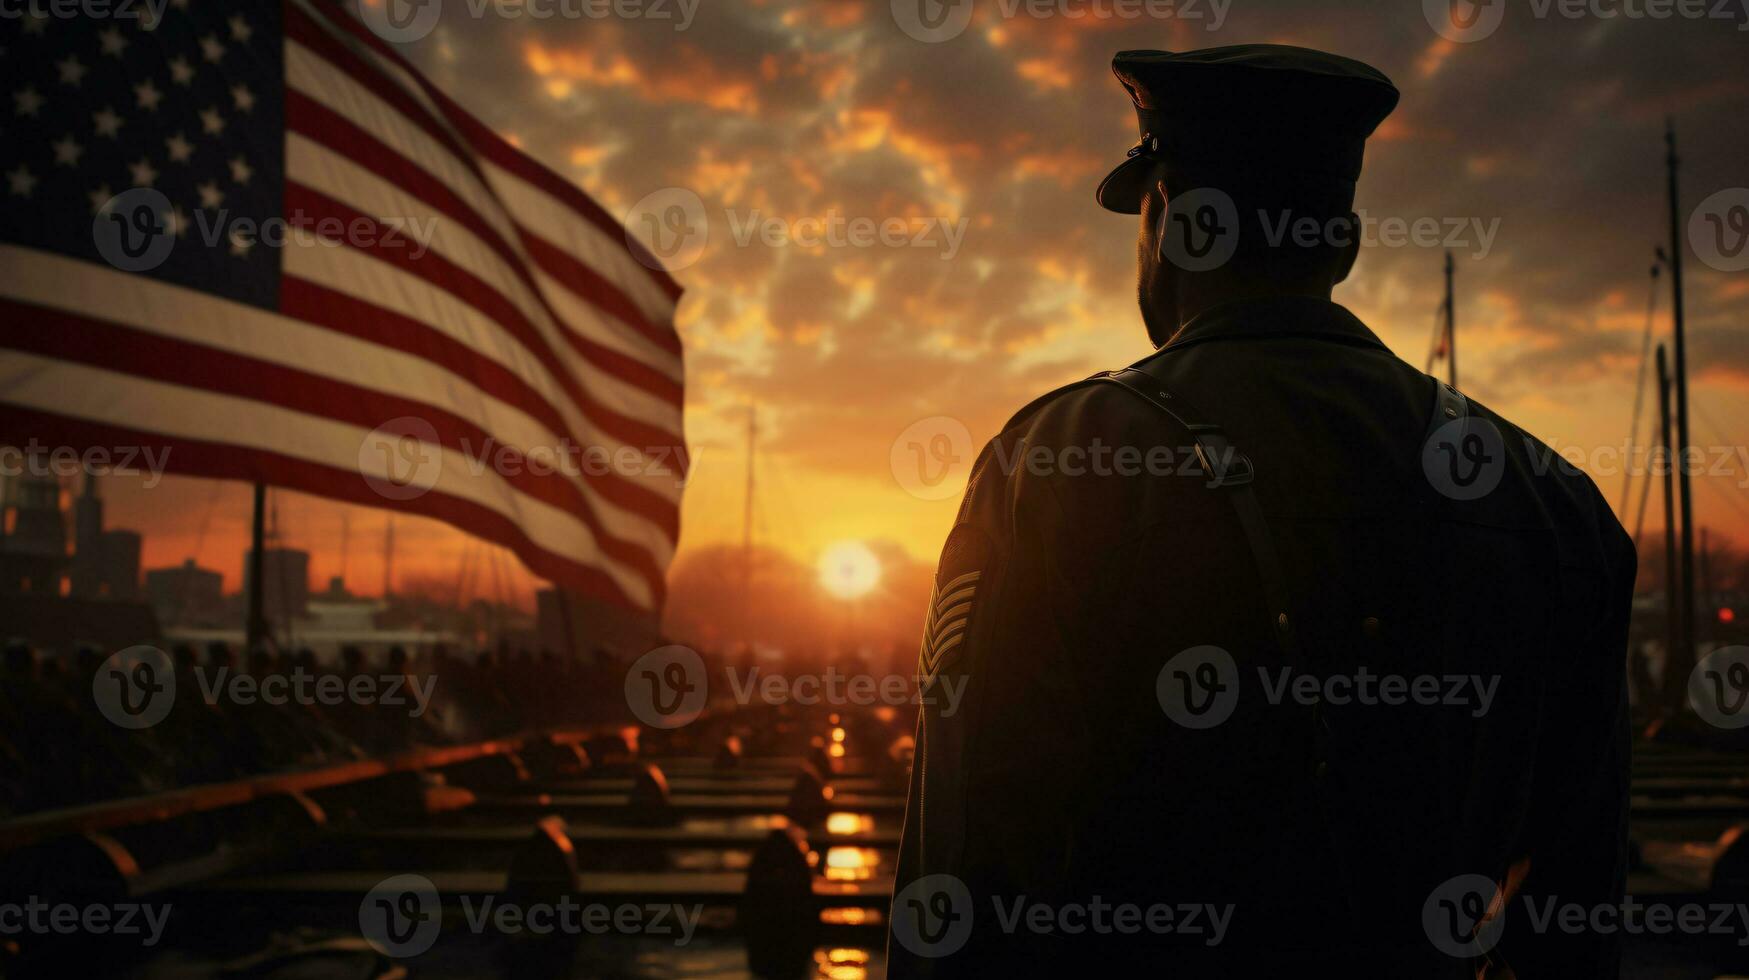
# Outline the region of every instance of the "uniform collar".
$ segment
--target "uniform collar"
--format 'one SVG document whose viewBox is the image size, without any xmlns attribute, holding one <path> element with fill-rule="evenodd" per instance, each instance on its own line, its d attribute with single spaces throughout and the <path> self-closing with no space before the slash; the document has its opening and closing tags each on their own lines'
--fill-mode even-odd
<svg viewBox="0 0 1749 980">
<path fill-rule="evenodd" d="M 1343 306 L 1321 297 L 1282 295 L 1229 301 L 1200 312 L 1181 327 L 1162 348 L 1161 352 L 1207 341 L 1296 337 L 1322 339 L 1389 351 L 1369 328 Z"/>
</svg>

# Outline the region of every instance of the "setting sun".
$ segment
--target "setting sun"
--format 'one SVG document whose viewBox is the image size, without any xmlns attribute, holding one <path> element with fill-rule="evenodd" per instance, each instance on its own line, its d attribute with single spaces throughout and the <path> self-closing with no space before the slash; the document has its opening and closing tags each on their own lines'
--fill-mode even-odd
<svg viewBox="0 0 1749 980">
<path fill-rule="evenodd" d="M 846 541 L 829 546 L 823 553 L 818 566 L 821 585 L 832 596 L 842 599 L 855 599 L 864 596 L 878 584 L 881 570 L 879 559 L 866 545 L 858 541 Z"/>
</svg>

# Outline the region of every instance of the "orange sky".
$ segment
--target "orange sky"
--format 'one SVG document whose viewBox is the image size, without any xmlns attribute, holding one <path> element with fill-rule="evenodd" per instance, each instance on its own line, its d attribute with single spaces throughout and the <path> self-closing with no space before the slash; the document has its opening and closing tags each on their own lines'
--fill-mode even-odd
<svg viewBox="0 0 1749 980">
<path fill-rule="evenodd" d="M 1464 45 L 1438 39 L 1415 4 L 1234 4 L 1218 31 L 1204 23 L 1013 17 L 980 0 L 968 31 L 938 44 L 904 35 L 884 1 L 729 0 L 701 5 L 686 31 L 658 21 L 470 21 L 450 10 L 435 34 L 404 49 L 458 100 L 621 215 L 649 194 L 677 187 L 697 196 L 710 231 L 702 252 L 674 274 L 687 290 L 678 318 L 687 353 L 687 433 L 697 463 L 683 506 L 680 559 L 741 540 L 746 406 L 760 406 L 758 539 L 807 565 L 834 540 L 882 541 L 892 563 L 932 564 L 958 498 L 918 499 L 894 478 L 894 445 L 918 419 L 955 419 L 978 445 L 1034 394 L 1148 353 L 1133 297 L 1133 220 L 1096 209 L 1091 188 L 1134 139 L 1133 114 L 1107 66 L 1114 50 L 1276 41 L 1322 47 L 1370 61 L 1402 88 L 1401 106 L 1370 146 L 1357 207 L 1378 220 L 1431 218 L 1466 229 L 1457 251 L 1462 387 L 1559 449 L 1579 452 L 1613 504 L 1622 486 L 1605 448 L 1624 444 L 1632 410 L 1652 246 L 1664 238 L 1661 119 L 1675 112 L 1683 141 L 1685 209 L 1721 189 L 1749 185 L 1741 120 L 1749 113 L 1749 78 L 1742 70 L 1741 33 L 1718 21 L 1532 20 L 1524 4 L 1492 38 Z M 1723 474 L 1695 478 L 1696 520 L 1741 540 L 1749 535 L 1749 453 L 1740 450 L 1749 413 L 1749 273 L 1712 269 L 1689 256 L 1687 288 L 1695 443 L 1722 447 Z M 120 478 L 107 481 L 113 524 L 144 529 L 148 568 L 194 556 L 238 583 L 248 495 L 243 486 L 174 479 L 148 493 Z M 1440 294 L 1440 246 L 1371 246 L 1337 295 L 1404 358 L 1422 364 Z M 316 583 L 338 572 L 342 505 L 284 493 L 279 510 L 289 543 L 313 547 Z M 398 518 L 401 574 L 453 582 L 469 542 L 430 520 Z M 927 243 L 860 247 L 805 240 L 803 220 L 900 219 Z M 349 581 L 367 593 L 379 587 L 384 512 L 350 509 Z M 755 231 L 769 218 L 798 236 L 774 243 Z M 517 567 L 508 586 L 525 597 L 535 581 Z M 1658 332 L 1667 335 L 1668 296 L 1661 297 Z"/>
</svg>

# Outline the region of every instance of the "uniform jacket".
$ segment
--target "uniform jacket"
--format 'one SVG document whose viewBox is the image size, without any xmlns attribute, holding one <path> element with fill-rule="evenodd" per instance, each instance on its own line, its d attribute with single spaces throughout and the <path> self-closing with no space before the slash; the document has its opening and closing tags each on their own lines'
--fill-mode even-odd
<svg viewBox="0 0 1749 980">
<path fill-rule="evenodd" d="M 1052 392 L 1021 411 L 981 453 L 941 558 L 918 672 L 925 678 L 889 946 L 891 976 L 1103 975 L 1118 968 L 1196 976 L 1586 977 L 1617 975 L 1611 937 L 1535 928 L 1527 907 L 1620 905 L 1624 879 L 1628 749 L 1624 658 L 1635 549 L 1590 480 L 1536 440 L 1475 401 L 1463 402 L 1462 431 L 1444 430 L 1437 383 L 1394 355 L 1348 310 L 1321 298 L 1283 297 L 1238 302 L 1203 312 L 1136 368 L 1175 417 L 1127 386 L 1093 379 Z M 1242 462 L 1198 459 L 1186 422 L 1215 424 L 1248 470 L 1280 572 L 1273 603 L 1228 488 L 1211 477 Z M 1486 881 L 1483 916 L 1453 888 Z M 930 693 L 946 682 L 965 685 L 955 711 Z M 1442 921 L 1457 950 L 1433 941 Z"/>
</svg>

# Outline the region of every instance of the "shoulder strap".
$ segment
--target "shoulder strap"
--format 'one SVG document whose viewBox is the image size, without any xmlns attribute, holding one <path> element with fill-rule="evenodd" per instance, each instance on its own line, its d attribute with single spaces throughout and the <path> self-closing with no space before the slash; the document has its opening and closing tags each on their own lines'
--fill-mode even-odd
<svg viewBox="0 0 1749 980">
<path fill-rule="evenodd" d="M 1236 448 L 1217 424 L 1205 421 L 1198 411 L 1164 389 L 1162 383 L 1146 372 L 1133 367 L 1096 375 L 1093 379 L 1117 384 L 1142 398 L 1189 431 L 1204 471 L 1211 475 L 1209 488 L 1229 494 L 1260 578 L 1271 621 L 1270 627 L 1284 656 L 1299 659 L 1299 646 L 1287 602 L 1285 577 L 1267 520 L 1257 500 L 1253 485 L 1254 470 L 1252 460 Z"/>
<path fill-rule="evenodd" d="M 1466 416 L 1468 412 L 1467 398 L 1452 386 L 1428 375 L 1429 379 L 1433 381 L 1435 390 L 1434 401 L 1424 436 L 1424 444 L 1441 427 L 1449 422 Z"/>
</svg>

